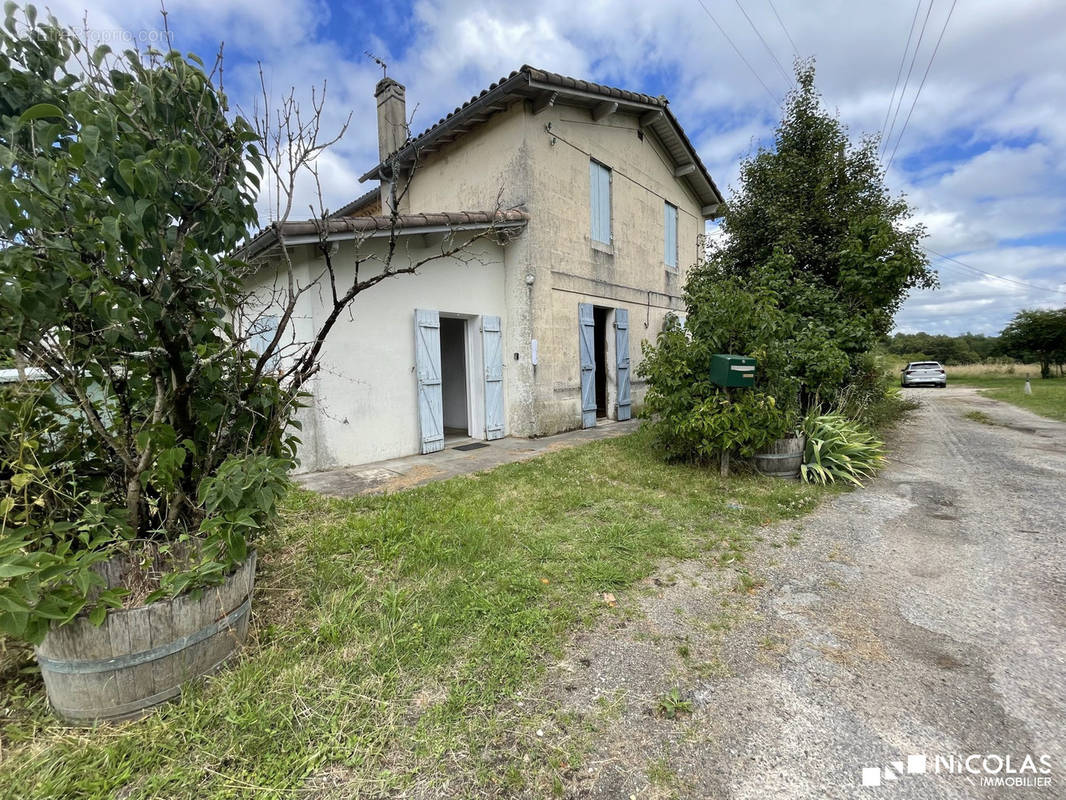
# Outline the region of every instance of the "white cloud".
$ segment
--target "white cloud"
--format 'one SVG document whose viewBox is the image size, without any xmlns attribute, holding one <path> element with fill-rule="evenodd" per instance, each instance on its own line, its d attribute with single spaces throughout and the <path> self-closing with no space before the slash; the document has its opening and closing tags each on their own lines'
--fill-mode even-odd
<svg viewBox="0 0 1066 800">
<path fill-rule="evenodd" d="M 387 57 L 390 74 L 408 86 L 408 110 L 418 107 L 415 129 L 419 131 L 522 63 L 654 94 L 664 90 L 721 188 L 736 180 L 738 159 L 770 134 L 780 111 L 759 80 L 779 99 L 788 86 L 735 3 L 706 3 L 759 76 L 754 76 L 698 4 L 689 0 L 541 1 L 533 5 L 493 0 L 416 0 L 407 19 L 390 10 L 388 28 L 340 37 L 343 47 L 331 38 L 345 21 L 333 18 L 322 0 L 170 0 L 171 27 L 192 37 L 225 39 L 244 55 L 261 58 L 275 92 L 293 84 L 304 90 L 329 75 L 333 124 L 353 110 L 356 122 L 330 164 L 329 202 L 334 207 L 367 189 L 353 182 L 377 156 L 372 89 L 380 73 L 362 54 L 364 47 Z M 888 174 L 890 188 L 906 192 L 918 219 L 929 227 L 929 246 L 990 271 L 1049 286 L 1066 271 L 1054 248 L 1012 247 L 1010 240 L 1066 232 L 1066 58 L 1066 7 L 1058 0 L 968 0 L 957 5 Z M 829 108 L 837 111 L 854 136 L 882 128 L 914 11 L 912 3 L 865 3 L 815 0 L 801 4 L 776 4 L 800 54 L 817 56 L 819 87 Z M 900 324 L 959 329 L 999 325 L 1019 307 L 1066 299 L 1040 290 L 1011 291 L 1004 282 L 973 280 L 964 269 L 944 269 L 942 291 L 915 295 L 900 315 Z M 90 4 L 90 23 L 134 30 L 159 27 L 156 8 L 117 0 L 97 0 Z M 889 153 L 895 146 L 950 5 L 935 4 L 895 126 Z M 780 61 L 788 67 L 794 55 L 788 38 L 766 4 L 746 3 L 745 8 Z M 226 74 L 231 93 L 248 103 L 256 83 L 254 70 L 238 61 Z M 67 20 L 80 20 L 82 0 L 60 0 L 51 4 Z M 397 18 L 407 38 L 397 41 Z"/>
</svg>

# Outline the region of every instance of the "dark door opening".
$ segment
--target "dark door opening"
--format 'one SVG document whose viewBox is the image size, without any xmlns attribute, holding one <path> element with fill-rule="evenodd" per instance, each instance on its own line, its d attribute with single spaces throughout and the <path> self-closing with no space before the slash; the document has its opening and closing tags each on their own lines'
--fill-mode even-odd
<svg viewBox="0 0 1066 800">
<path fill-rule="evenodd" d="M 444 435 L 469 436 L 466 357 L 466 320 L 452 318 L 440 317 L 441 374 Z"/>
<path fill-rule="evenodd" d="M 599 419 L 607 416 L 607 320 L 610 309 L 594 307 L 595 369 L 596 414 Z"/>
</svg>

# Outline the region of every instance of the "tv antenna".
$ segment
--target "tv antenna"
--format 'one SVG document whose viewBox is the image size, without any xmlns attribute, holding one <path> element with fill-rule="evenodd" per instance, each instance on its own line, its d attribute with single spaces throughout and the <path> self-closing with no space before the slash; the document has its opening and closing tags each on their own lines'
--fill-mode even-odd
<svg viewBox="0 0 1066 800">
<path fill-rule="evenodd" d="M 368 51 L 364 51 L 365 55 L 367 56 L 381 67 L 383 71 L 383 79 L 387 77 L 387 63 L 383 60 Z"/>
</svg>

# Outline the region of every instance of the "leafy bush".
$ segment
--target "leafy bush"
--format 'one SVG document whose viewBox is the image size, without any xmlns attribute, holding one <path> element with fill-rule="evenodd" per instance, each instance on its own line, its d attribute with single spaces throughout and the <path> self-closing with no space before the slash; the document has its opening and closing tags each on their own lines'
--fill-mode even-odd
<svg viewBox="0 0 1066 800">
<path fill-rule="evenodd" d="M 801 466 L 801 476 L 805 482 L 824 484 L 845 481 L 856 486 L 862 486 L 862 480 L 870 477 L 884 464 L 884 445 L 880 440 L 857 422 L 840 413 L 809 415 L 804 421 L 803 428 L 806 438 L 804 462 Z"/>
<path fill-rule="evenodd" d="M 0 590 L 0 632 L 34 641 L 39 640 L 53 621 L 59 624 L 69 621 L 83 609 L 91 592 L 97 594 L 92 619 L 99 623 L 108 609 L 121 604 L 121 593 L 103 590 L 103 580 L 93 567 L 108 557 L 107 546 L 128 532 L 123 512 L 114 510 L 94 476 L 91 459 L 81 460 L 85 474 L 75 469 L 84 453 L 75 437 L 59 426 L 58 403 L 50 393 L 40 396 L 5 388 L 0 395 L 0 429 L 6 434 L 0 442 Z M 39 409 L 52 409 L 46 417 Z"/>
<path fill-rule="evenodd" d="M 48 378 L 0 391 L 0 630 L 38 642 L 51 622 L 64 622 L 84 610 L 97 622 L 121 599 L 117 592 L 103 592 L 93 565 L 142 543 L 183 543 L 197 560 L 161 588 L 165 592 L 218 581 L 246 556 L 248 540 L 270 523 L 297 446 L 289 424 L 297 393 L 284 389 L 233 324 L 249 266 L 220 254 L 234 252 L 257 217 L 254 205 L 261 161 L 255 131 L 242 117 L 229 115 L 225 96 L 194 56 L 153 52 L 112 58 L 105 45 L 92 51 L 53 19 L 40 23 L 29 6 L 20 17 L 11 3 L 0 35 L 0 69 L 5 75 L 0 101 L 0 352 L 17 355 Z"/>
<path fill-rule="evenodd" d="M 710 345 L 700 340 L 690 338 L 675 322 L 659 335 L 655 348 L 646 346 L 639 373 L 648 379 L 648 390 L 642 412 L 654 434 L 657 444 L 668 459 L 705 463 L 724 452 L 750 456 L 785 433 L 791 426 L 794 415 L 779 407 L 772 395 L 756 389 L 726 390 L 711 383 L 709 376 Z"/>
<path fill-rule="evenodd" d="M 773 149 L 762 149 L 741 165 L 740 188 L 728 202 L 719 237 L 704 261 L 690 269 L 684 291 L 687 336 L 666 329 L 652 348 L 646 348 L 641 373 L 647 379 L 649 411 L 661 417 L 654 423 L 666 451 L 705 459 L 708 447 L 747 452 L 758 447 L 754 427 L 764 426 L 763 444 L 780 436 L 795 417 L 834 406 L 859 415 L 878 404 L 887 390 L 869 353 L 892 327 L 893 315 L 911 288 L 935 286 L 936 279 L 919 244 L 924 229 L 907 224 L 911 214 L 905 200 L 889 196 L 873 138 L 854 145 L 839 120 L 825 111 L 815 89 L 812 63 L 797 65 L 797 89 L 789 95 Z M 758 359 L 754 391 L 724 403 L 705 377 L 713 353 L 744 354 Z"/>
</svg>

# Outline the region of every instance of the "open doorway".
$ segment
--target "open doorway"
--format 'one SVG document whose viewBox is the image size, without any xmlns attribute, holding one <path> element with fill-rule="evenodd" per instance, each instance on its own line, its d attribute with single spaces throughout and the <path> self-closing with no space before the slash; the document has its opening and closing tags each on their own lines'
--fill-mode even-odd
<svg viewBox="0 0 1066 800">
<path fill-rule="evenodd" d="M 595 374 L 596 418 L 603 418 L 607 416 L 608 403 L 607 398 L 607 322 L 610 309 L 601 307 L 594 307 Z"/>
<path fill-rule="evenodd" d="M 470 435 L 469 422 L 467 363 L 467 320 L 458 318 L 440 317 L 441 378 L 442 389 L 443 423 L 445 437 L 466 437 Z"/>
</svg>

